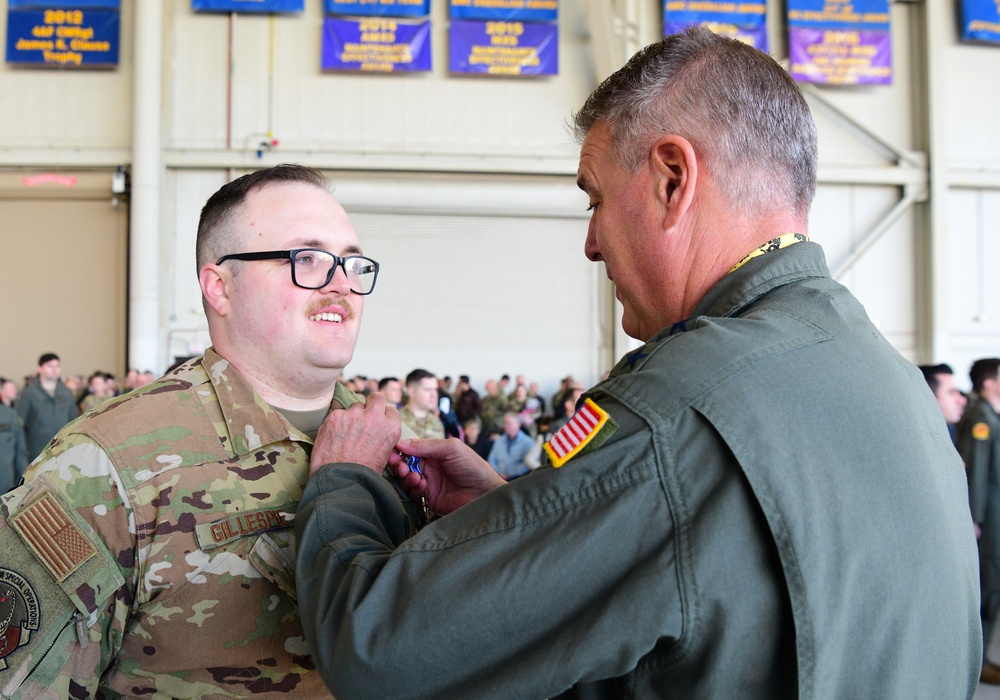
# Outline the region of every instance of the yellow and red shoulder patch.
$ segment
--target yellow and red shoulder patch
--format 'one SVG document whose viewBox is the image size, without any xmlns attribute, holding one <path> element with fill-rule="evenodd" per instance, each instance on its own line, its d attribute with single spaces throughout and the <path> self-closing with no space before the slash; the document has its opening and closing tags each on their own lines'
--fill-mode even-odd
<svg viewBox="0 0 1000 700">
<path fill-rule="evenodd" d="M 978 422 L 973 427 L 971 433 L 974 439 L 982 441 L 989 439 L 991 432 L 987 423 L 983 422 Z"/>
<path fill-rule="evenodd" d="M 559 468 L 573 457 L 585 451 L 588 447 L 595 448 L 610 436 L 618 426 L 604 409 L 600 408 L 592 399 L 588 398 L 568 422 L 543 446 L 554 468 Z M 600 433 L 601 438 L 595 441 Z"/>
</svg>

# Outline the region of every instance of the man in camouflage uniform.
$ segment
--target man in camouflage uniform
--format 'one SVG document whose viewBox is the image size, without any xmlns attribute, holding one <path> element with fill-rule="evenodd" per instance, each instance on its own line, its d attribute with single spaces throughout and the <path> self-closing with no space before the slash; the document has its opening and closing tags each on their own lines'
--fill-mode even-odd
<svg viewBox="0 0 1000 700">
<path fill-rule="evenodd" d="M 353 355 L 365 299 L 373 289 L 378 264 L 361 256 L 357 235 L 319 172 L 300 166 L 280 166 L 238 178 L 208 199 L 199 223 L 197 264 L 213 346 L 155 382 L 106 403 L 62 430 L 29 469 L 24 484 L 3 497 L 0 537 L 0 696 L 64 698 L 138 696 L 181 698 L 222 697 L 330 697 L 307 651 L 296 603 L 292 520 L 307 477 L 312 440 L 326 413 L 360 400 L 335 380 Z"/>
<path fill-rule="evenodd" d="M 485 384 L 486 394 L 482 399 L 481 410 L 481 419 L 484 432 L 498 434 L 502 431 L 503 423 L 503 416 L 508 410 L 508 401 L 507 397 L 500 388 L 496 380 L 490 379 Z"/>
<path fill-rule="evenodd" d="M 407 399 L 406 405 L 400 410 L 400 419 L 402 423 L 414 432 L 418 438 L 445 438 L 444 426 L 437 413 L 438 409 L 438 383 L 435 375 L 424 369 L 417 368 L 410 372 L 406 377 Z"/>
</svg>

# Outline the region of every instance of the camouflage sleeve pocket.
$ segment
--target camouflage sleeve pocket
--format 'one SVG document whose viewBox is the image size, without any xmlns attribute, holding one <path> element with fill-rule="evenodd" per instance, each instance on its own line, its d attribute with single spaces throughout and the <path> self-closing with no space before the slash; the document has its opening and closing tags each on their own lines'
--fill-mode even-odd
<svg viewBox="0 0 1000 700">
<path fill-rule="evenodd" d="M 124 581 L 115 562 L 87 522 L 66 506 L 58 495 L 40 479 L 5 495 L 0 527 L 0 629 L 0 689 L 7 692 L 12 682 L 15 688 L 30 674 L 33 682 L 53 680 L 65 671 L 77 651 L 89 645 L 86 625 L 88 619 L 96 616 Z"/>
</svg>

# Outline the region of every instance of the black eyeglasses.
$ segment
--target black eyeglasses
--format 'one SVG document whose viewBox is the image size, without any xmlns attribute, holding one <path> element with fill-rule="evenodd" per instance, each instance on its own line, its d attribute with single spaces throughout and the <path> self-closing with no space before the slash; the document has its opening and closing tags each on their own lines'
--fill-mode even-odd
<svg viewBox="0 0 1000 700">
<path fill-rule="evenodd" d="M 220 258 L 216 264 L 229 260 L 255 261 L 260 260 L 289 259 L 292 263 L 290 267 L 293 284 L 306 289 L 319 289 L 329 284 L 333 277 L 338 266 L 343 269 L 348 280 L 351 291 L 360 295 L 368 295 L 373 291 L 377 277 L 379 266 L 377 262 L 365 256 L 355 255 L 341 257 L 324 250 L 315 248 L 304 248 L 291 250 L 277 251 L 251 252 L 227 255 Z"/>
</svg>

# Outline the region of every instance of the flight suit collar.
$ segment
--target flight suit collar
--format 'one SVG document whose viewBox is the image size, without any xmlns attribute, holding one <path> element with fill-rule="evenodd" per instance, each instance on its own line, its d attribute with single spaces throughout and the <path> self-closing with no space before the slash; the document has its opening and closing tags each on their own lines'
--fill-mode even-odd
<svg viewBox="0 0 1000 700">
<path fill-rule="evenodd" d="M 739 268 L 727 274 L 698 303 L 692 315 L 693 319 L 700 316 L 717 317 L 733 316 L 762 296 L 783 285 L 809 278 L 830 276 L 823 249 L 817 244 L 807 240 L 787 248 L 772 251 L 766 254 L 749 260 Z"/>
</svg>

